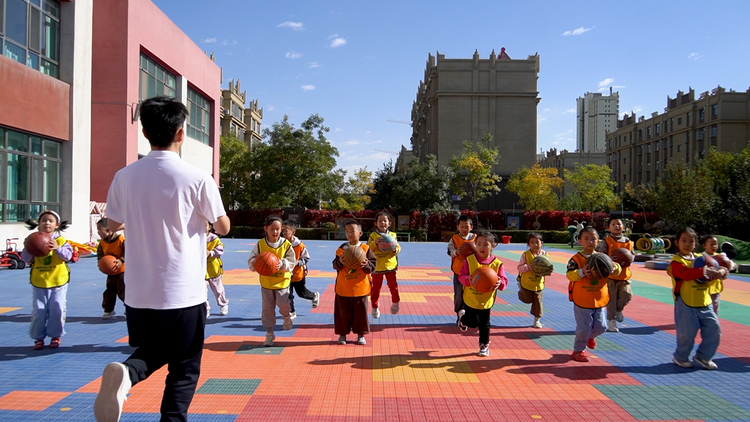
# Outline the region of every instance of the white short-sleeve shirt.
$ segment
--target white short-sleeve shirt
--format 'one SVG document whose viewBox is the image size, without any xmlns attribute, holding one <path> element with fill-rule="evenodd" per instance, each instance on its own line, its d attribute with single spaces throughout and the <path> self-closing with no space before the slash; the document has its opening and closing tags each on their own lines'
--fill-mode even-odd
<svg viewBox="0 0 750 422">
<path fill-rule="evenodd" d="M 152 151 L 146 156 L 116 173 L 108 193 L 106 215 L 111 219 L 125 224 L 126 247 L 125 302 L 129 307 L 152 309 L 178 309 L 197 305 L 206 301 L 207 293 L 205 285 L 206 257 L 206 221 L 213 223 L 226 213 L 215 181 L 208 173 L 183 161 L 176 152 L 159 150 Z"/>
</svg>

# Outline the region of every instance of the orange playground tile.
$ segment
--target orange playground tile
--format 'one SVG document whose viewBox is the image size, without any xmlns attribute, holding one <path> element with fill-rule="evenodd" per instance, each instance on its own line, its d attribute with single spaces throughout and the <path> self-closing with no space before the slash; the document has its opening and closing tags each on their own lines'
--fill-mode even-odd
<svg viewBox="0 0 750 422">
<path fill-rule="evenodd" d="M 38 411 L 41 411 L 46 409 L 68 396 L 70 392 L 36 391 L 13 391 L 1 397 L 0 398 L 0 410 Z"/>
</svg>

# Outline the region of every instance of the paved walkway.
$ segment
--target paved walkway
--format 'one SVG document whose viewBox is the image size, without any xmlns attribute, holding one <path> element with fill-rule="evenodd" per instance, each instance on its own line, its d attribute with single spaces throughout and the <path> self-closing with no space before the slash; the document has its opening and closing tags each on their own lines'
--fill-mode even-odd
<svg viewBox="0 0 750 422">
<path fill-rule="evenodd" d="M 525 245 L 501 245 L 494 251 L 504 262 L 512 281 L 493 307 L 490 357 L 479 358 L 477 332 L 459 333 L 452 310 L 451 276 L 444 243 L 403 243 L 398 278 L 402 301 L 400 314 L 391 316 L 388 288 L 383 288 L 381 317 L 374 321 L 366 345 L 337 345 L 333 327 L 333 274 L 331 264 L 338 241 L 306 241 L 312 257 L 308 279 L 309 288 L 321 291 L 321 305 L 312 311 L 309 301 L 296 299 L 298 316 L 293 330 L 283 331 L 279 323 L 275 347 L 263 348 L 258 278 L 246 269 L 246 260 L 254 240 L 225 239 L 225 278 L 230 307 L 228 316 L 212 315 L 208 320 L 202 375 L 190 411 L 190 421 L 316 421 L 585 420 L 750 420 L 750 283 L 743 277 L 728 279 L 721 306 L 722 342 L 716 360 L 719 371 L 678 368 L 670 362 L 675 342 L 669 279 L 665 273 L 634 264 L 633 290 L 637 295 L 626 309 L 620 333 L 604 333 L 588 364 L 569 360 L 573 342 L 574 320 L 564 272 L 571 251 L 550 250 L 557 272 L 549 278 L 544 298 L 544 329 L 530 329 L 529 305 L 521 304 L 516 297 L 515 268 Z M 34 351 L 28 335 L 30 295 L 27 270 L 0 270 L 0 421 L 91 421 L 93 404 L 103 367 L 110 361 L 123 361 L 130 353 L 122 304 L 118 302 L 116 318 L 102 321 L 100 306 L 105 277 L 97 271 L 95 259 L 84 259 L 71 266 L 72 278 L 68 293 L 67 331 L 58 350 Z M 165 373 L 164 369 L 133 388 L 124 408 L 123 421 L 154 421 L 157 417 Z"/>
</svg>

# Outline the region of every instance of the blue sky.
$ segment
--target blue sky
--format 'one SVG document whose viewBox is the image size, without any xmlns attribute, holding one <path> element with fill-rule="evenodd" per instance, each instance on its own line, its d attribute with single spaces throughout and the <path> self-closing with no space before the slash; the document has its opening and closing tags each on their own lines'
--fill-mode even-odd
<svg viewBox="0 0 750 422">
<path fill-rule="evenodd" d="M 249 100 L 257 98 L 264 109 L 264 127 L 281 120 L 285 114 L 296 127 L 311 114 L 319 113 L 331 129 L 326 138 L 339 150 L 338 166 L 348 170 L 365 167 L 374 172 L 395 155 L 403 145 L 410 149 L 411 126 L 387 120 L 408 121 L 429 53 L 442 53 L 447 58 L 470 58 L 476 49 L 482 59 L 504 47 L 512 59 L 524 59 L 536 53 L 540 55 L 537 149 L 575 149 L 575 100 L 588 92 L 609 92 L 609 86 L 620 93 L 620 115 L 633 111 L 639 116 L 663 111 L 668 97 L 692 87 L 698 94 L 719 86 L 745 92 L 750 86 L 750 30 L 748 24 L 750 1 L 639 1 L 623 2 L 541 1 L 333 1 L 153 0 L 155 4 L 203 50 L 214 53 L 223 73 L 222 88 L 227 89 L 229 80 L 238 79 Z"/>
</svg>

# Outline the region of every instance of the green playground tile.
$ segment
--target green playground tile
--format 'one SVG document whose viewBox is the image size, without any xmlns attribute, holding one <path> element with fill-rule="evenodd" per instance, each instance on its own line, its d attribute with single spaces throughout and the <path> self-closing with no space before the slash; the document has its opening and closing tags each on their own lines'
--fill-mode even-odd
<svg viewBox="0 0 750 422">
<path fill-rule="evenodd" d="M 219 379 L 213 378 L 208 380 L 195 392 L 198 394 L 211 394 L 234 395 L 252 395 L 259 385 L 262 379 Z"/>
<path fill-rule="evenodd" d="M 525 335 L 536 343 L 540 347 L 545 350 L 567 350 L 572 349 L 576 335 L 568 334 L 526 333 Z M 602 336 L 596 337 L 597 343 L 597 351 L 624 351 L 629 350 L 624 347 Z"/>
<path fill-rule="evenodd" d="M 672 420 L 676 419 L 701 420 L 750 420 L 750 411 L 736 405 L 701 387 L 695 386 L 653 386 L 631 385 L 593 385 L 601 392 L 638 420 Z"/>
<path fill-rule="evenodd" d="M 283 351 L 284 347 L 277 346 L 267 347 L 260 345 L 242 344 L 238 349 L 235 354 L 241 354 L 264 355 L 279 355 Z"/>
</svg>

